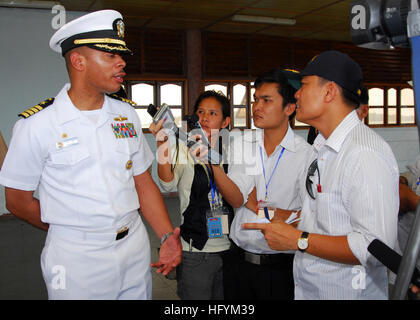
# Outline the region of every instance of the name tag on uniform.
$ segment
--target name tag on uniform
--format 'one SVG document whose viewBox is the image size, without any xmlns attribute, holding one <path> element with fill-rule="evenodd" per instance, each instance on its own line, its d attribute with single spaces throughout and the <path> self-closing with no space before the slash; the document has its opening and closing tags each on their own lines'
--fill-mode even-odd
<svg viewBox="0 0 420 320">
<path fill-rule="evenodd" d="M 133 123 L 112 123 L 111 126 L 114 134 L 117 139 L 132 138 L 138 137 L 138 136 Z"/>
<path fill-rule="evenodd" d="M 57 142 L 56 144 L 56 148 L 58 149 L 62 149 L 68 147 L 72 145 L 75 145 L 79 143 L 78 138 L 76 137 L 72 137 L 74 138 L 70 138 Z"/>
</svg>

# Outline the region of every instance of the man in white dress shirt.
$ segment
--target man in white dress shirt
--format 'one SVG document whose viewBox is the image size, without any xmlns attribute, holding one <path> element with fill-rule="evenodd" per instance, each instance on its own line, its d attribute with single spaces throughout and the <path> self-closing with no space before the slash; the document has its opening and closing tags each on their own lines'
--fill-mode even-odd
<svg viewBox="0 0 420 320">
<path fill-rule="evenodd" d="M 259 299 L 292 300 L 294 292 L 293 271 L 292 273 L 294 251 L 280 252 L 270 249 L 261 231 L 242 230 L 242 223 L 262 221 L 269 223 L 273 217 L 270 213 L 271 209 L 276 209 L 276 218 L 286 218 L 293 211 L 300 210 L 302 204 L 299 196 L 301 184 L 299 182 L 310 147 L 304 139 L 294 133 L 288 122 L 295 114 L 295 92 L 300 86 L 300 73 L 291 70 L 274 69 L 258 77 L 255 82 L 254 102 L 252 107 L 254 123 L 258 130 L 244 136 L 243 149 L 234 150 L 233 160 L 244 164 L 231 163 L 228 177 L 214 165 L 215 180 L 219 189 L 227 201 L 237 208 L 230 232 L 232 241 L 231 250 L 224 261 L 225 299 Z M 257 215 L 261 211 L 262 218 Z"/>
<path fill-rule="evenodd" d="M 397 220 L 399 203 L 398 190 L 399 170 L 394 156 L 387 143 L 359 120 L 355 110 L 359 105 L 362 86 L 362 72 L 359 65 L 347 55 L 337 51 L 326 51 L 315 57 L 304 69 L 301 89 L 296 93 L 297 103 L 297 120 L 313 125 L 320 132 L 314 142 L 312 153 L 305 166 L 306 177 L 301 188 L 303 203 L 300 222 L 297 229 L 279 221 L 268 225 L 248 224 L 243 228 L 255 228 L 263 231 L 270 247 L 277 250 L 297 250 L 294 263 L 295 299 L 387 299 L 388 295 L 387 269 L 366 250 L 372 240 L 378 239 L 391 247 L 395 247 L 397 236 Z"/>
<path fill-rule="evenodd" d="M 161 240 L 160 260 L 155 265 L 159 272 L 168 273 L 180 262 L 181 250 L 178 229 L 174 233 L 161 194 L 147 170 L 153 160 L 153 156 L 142 133 L 142 126 L 134 109 L 127 100 L 106 95 L 118 91 L 123 80 L 125 63 L 121 55 L 131 52 L 124 43 L 124 25 L 121 14 L 113 10 L 104 10 L 85 15 L 66 24 L 54 34 L 50 41 L 50 47 L 64 56 L 71 83 L 65 85 L 55 98 L 51 98 L 20 114 L 23 118 L 15 124 L 9 150 L 0 173 L 0 183 L 6 187 L 6 207 L 16 216 L 43 230 L 49 230 L 41 258 L 41 266 L 50 299 L 151 299 L 152 285 L 150 262 L 150 245 L 146 229 L 138 213 L 139 206 L 143 215 Z M 33 197 L 35 189 L 39 189 L 39 200 Z"/>
</svg>

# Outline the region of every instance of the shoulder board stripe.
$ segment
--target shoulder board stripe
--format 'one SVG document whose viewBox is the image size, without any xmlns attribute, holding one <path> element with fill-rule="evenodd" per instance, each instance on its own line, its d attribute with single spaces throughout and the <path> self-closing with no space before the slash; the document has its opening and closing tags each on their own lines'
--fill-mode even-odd
<svg viewBox="0 0 420 320">
<path fill-rule="evenodd" d="M 115 94 L 109 94 L 108 96 L 115 99 L 119 100 L 123 102 L 125 102 L 129 104 L 134 107 L 135 106 L 137 106 L 137 104 L 133 101 L 129 99 L 121 97 Z"/>
<path fill-rule="evenodd" d="M 30 108 L 30 110 L 36 113 L 37 112 L 41 110 L 42 110 L 42 108 L 40 109 L 35 106 L 35 107 Z"/>
<path fill-rule="evenodd" d="M 26 110 L 18 115 L 19 116 L 25 118 L 27 118 L 36 113 L 43 110 L 45 108 L 49 106 L 53 103 L 55 98 L 50 98 L 46 100 Z"/>
</svg>

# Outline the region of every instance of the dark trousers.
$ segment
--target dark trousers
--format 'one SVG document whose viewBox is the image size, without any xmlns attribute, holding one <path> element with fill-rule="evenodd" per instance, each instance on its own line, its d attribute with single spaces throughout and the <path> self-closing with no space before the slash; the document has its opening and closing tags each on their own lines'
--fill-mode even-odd
<svg viewBox="0 0 420 320">
<path fill-rule="evenodd" d="M 212 253 L 192 252 L 182 251 L 182 263 L 177 266 L 177 295 L 183 300 L 223 300 L 223 277 L 222 258 L 223 252 Z"/>
<path fill-rule="evenodd" d="M 293 264 L 294 254 L 285 254 L 281 253 L 273 255 L 262 255 L 260 264 L 256 264 L 244 260 L 244 251 L 232 243 L 231 249 L 223 254 L 224 288 L 224 296 L 226 300 L 242 299 L 245 300 L 253 299 L 262 300 L 294 300 L 294 295 Z"/>
</svg>

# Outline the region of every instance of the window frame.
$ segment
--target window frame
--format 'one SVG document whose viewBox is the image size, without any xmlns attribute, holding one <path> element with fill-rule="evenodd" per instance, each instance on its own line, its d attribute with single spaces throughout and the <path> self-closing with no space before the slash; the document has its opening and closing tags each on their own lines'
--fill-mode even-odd
<svg viewBox="0 0 420 320">
<path fill-rule="evenodd" d="M 162 104 L 160 96 L 161 96 L 161 87 L 168 84 L 173 84 L 181 86 L 181 105 L 174 106 L 169 104 L 170 109 L 177 109 L 181 110 L 181 118 L 183 119 L 186 113 L 185 107 L 187 100 L 187 80 L 184 78 L 168 78 L 164 79 L 158 78 L 129 78 L 124 81 L 124 85 L 126 89 L 128 99 L 132 100 L 132 90 L 131 86 L 142 83 L 153 85 L 154 89 L 153 98 L 155 107 Z M 148 106 L 134 106 L 135 109 L 147 110 Z M 148 128 L 142 128 L 143 133 L 151 133 Z"/>
<path fill-rule="evenodd" d="M 255 80 L 243 79 L 237 79 L 231 80 L 233 79 L 228 80 L 224 79 L 203 79 L 202 82 L 202 91 L 204 91 L 206 86 L 214 84 L 221 85 L 225 85 L 227 88 L 227 97 L 230 101 L 231 121 L 231 129 L 237 129 L 242 130 L 251 128 L 251 110 L 252 106 L 251 99 L 251 91 L 252 87 L 251 84 Z M 245 86 L 246 90 L 246 94 L 247 100 L 245 105 L 234 105 L 233 96 L 233 90 L 234 86 L 239 84 Z M 234 111 L 239 108 L 242 109 L 246 109 L 246 117 L 245 121 L 246 125 L 244 126 L 234 126 Z"/>
<path fill-rule="evenodd" d="M 371 83 L 367 83 L 366 86 L 368 90 L 374 88 L 378 88 L 383 90 L 383 95 L 384 106 L 373 106 L 369 105 L 369 109 L 383 109 L 383 118 L 384 120 L 382 124 L 369 124 L 369 115 L 364 119 L 364 123 L 368 126 L 372 128 L 381 128 L 404 127 L 413 127 L 417 126 L 417 122 L 415 105 L 411 106 L 401 106 L 401 90 L 406 89 L 410 89 L 414 90 L 414 88 L 407 84 L 389 84 Z M 414 109 L 414 123 L 401 123 L 401 109 L 403 108 Z M 388 89 L 396 89 L 396 106 L 388 106 Z M 388 108 L 396 108 L 396 123 L 388 123 Z"/>
</svg>

